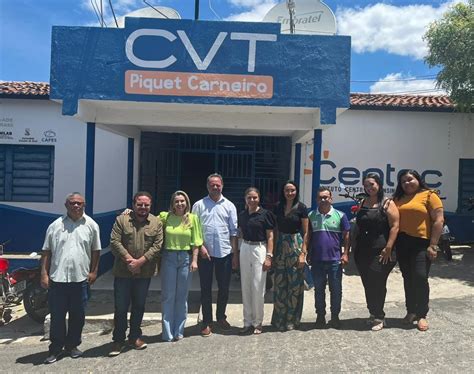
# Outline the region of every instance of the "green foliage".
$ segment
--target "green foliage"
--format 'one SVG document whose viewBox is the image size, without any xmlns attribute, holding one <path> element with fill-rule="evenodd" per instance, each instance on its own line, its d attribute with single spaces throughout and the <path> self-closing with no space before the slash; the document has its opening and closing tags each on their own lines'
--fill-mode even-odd
<svg viewBox="0 0 474 374">
<path fill-rule="evenodd" d="M 472 112 L 474 105 L 474 0 L 469 0 L 468 4 L 459 3 L 454 6 L 439 20 L 432 23 L 423 38 L 428 42 L 429 53 L 425 60 L 430 67 L 441 66 L 441 70 L 438 74 L 437 79 L 437 86 L 447 91 L 450 97 L 460 111 Z"/>
</svg>

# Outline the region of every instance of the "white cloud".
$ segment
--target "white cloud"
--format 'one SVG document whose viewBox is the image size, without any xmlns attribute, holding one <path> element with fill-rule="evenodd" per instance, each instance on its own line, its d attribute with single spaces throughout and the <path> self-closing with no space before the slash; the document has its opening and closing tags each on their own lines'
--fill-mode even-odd
<svg viewBox="0 0 474 374">
<path fill-rule="evenodd" d="M 446 94 L 446 91 L 436 88 L 436 81 L 431 79 L 416 79 L 415 77 L 405 76 L 401 73 L 392 73 L 394 74 L 389 74 L 374 84 L 369 89 L 370 93 L 383 93 L 385 94 L 390 93 L 394 94 L 429 95 L 437 95 Z"/>
<path fill-rule="evenodd" d="M 229 17 L 225 18 L 225 20 L 230 21 L 240 21 L 261 22 L 266 14 L 272 7 L 276 5 L 278 1 L 274 0 L 228 0 L 231 4 L 238 7 L 249 8 L 243 12 L 231 14 Z"/>
<path fill-rule="evenodd" d="M 372 52 L 382 50 L 394 54 L 405 56 L 411 56 L 417 59 L 423 59 L 427 52 L 427 45 L 422 39 L 428 25 L 433 21 L 440 18 L 454 3 L 459 3 L 460 1 L 450 0 L 437 7 L 426 5 L 408 5 L 399 7 L 387 4 L 379 3 L 362 8 L 339 8 L 336 12 L 338 23 L 338 33 L 342 35 L 352 35 L 352 47 L 357 53 Z"/>
</svg>

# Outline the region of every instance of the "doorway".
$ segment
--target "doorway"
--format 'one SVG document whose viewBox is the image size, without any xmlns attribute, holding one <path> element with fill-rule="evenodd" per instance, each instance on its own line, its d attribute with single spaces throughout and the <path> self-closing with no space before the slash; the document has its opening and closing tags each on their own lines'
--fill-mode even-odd
<svg viewBox="0 0 474 374">
<path fill-rule="evenodd" d="M 291 149 L 291 141 L 290 137 L 243 136 L 186 134 L 147 132 L 142 132 L 141 137 L 140 175 L 139 184 L 141 190 L 149 191 L 154 198 L 153 213 L 168 209 L 171 194 L 178 189 L 183 190 L 189 194 L 192 204 L 196 201 L 207 195 L 206 182 L 207 176 L 212 173 L 218 173 L 222 175 L 224 180 L 224 196 L 233 202 L 239 211 L 244 207 L 244 192 L 247 187 L 254 186 L 260 190 L 262 203 L 264 207 L 271 209 L 278 200 L 279 192 L 282 184 L 288 179 L 290 171 Z"/>
</svg>

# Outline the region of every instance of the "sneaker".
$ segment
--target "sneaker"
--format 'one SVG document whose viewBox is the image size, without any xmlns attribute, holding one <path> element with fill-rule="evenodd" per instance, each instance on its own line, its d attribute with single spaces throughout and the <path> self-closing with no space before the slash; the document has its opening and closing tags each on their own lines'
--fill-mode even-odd
<svg viewBox="0 0 474 374">
<path fill-rule="evenodd" d="M 229 324 L 225 318 L 218 321 L 217 324 L 220 329 L 224 331 L 229 331 L 231 329 L 231 325 Z"/>
<path fill-rule="evenodd" d="M 201 336 L 204 337 L 209 337 L 212 333 L 211 327 L 208 325 L 204 325 L 201 330 Z"/>
<path fill-rule="evenodd" d="M 253 326 L 244 326 L 243 328 L 239 330 L 239 335 L 247 335 L 253 332 Z"/>
<path fill-rule="evenodd" d="M 83 356 L 83 352 L 78 349 L 77 347 L 73 347 L 72 349 L 68 350 L 67 351 L 71 358 L 75 359 Z"/>
<path fill-rule="evenodd" d="M 225 319 L 219 319 L 221 320 L 217 321 L 217 326 L 223 331 L 228 331 L 233 327 L 231 327 L 229 322 L 224 318 Z"/>
<path fill-rule="evenodd" d="M 51 354 L 45 359 L 43 363 L 46 364 L 51 364 L 57 361 L 59 358 L 61 354 L 61 352 L 57 354 Z"/>
<path fill-rule="evenodd" d="M 324 315 L 318 315 L 315 324 L 315 328 L 318 329 L 322 329 L 326 327 L 326 320 Z"/>
<path fill-rule="evenodd" d="M 338 316 L 332 316 L 331 319 L 328 324 L 333 328 L 335 329 L 339 329 L 341 326 L 341 322 Z"/>
<path fill-rule="evenodd" d="M 147 343 L 142 340 L 141 338 L 138 338 L 135 340 L 134 341 L 129 339 L 129 345 L 133 348 L 137 350 L 142 350 L 146 348 L 147 348 Z"/>
<path fill-rule="evenodd" d="M 125 346 L 126 345 L 122 342 L 114 342 L 110 351 L 108 355 L 110 357 L 114 357 L 119 355 L 123 350 Z"/>
<path fill-rule="evenodd" d="M 286 328 L 287 331 L 291 331 L 295 329 L 295 325 L 290 323 L 290 324 L 287 325 Z"/>
<path fill-rule="evenodd" d="M 172 341 L 174 342 L 178 342 L 184 339 L 184 336 L 180 335 L 174 338 L 173 339 Z"/>
</svg>

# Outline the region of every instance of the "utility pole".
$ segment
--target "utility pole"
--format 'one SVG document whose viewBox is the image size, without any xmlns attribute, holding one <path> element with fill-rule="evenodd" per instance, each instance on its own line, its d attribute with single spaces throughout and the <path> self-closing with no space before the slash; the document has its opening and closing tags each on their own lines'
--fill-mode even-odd
<svg viewBox="0 0 474 374">
<path fill-rule="evenodd" d="M 199 0 L 195 0 L 195 15 L 194 19 L 197 20 L 199 19 Z"/>
</svg>

